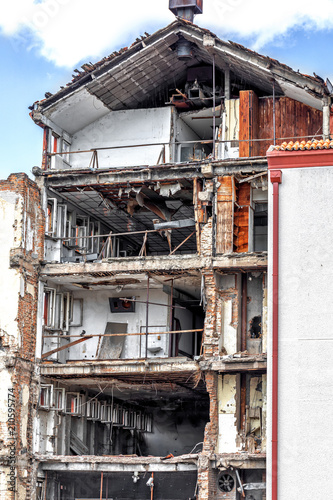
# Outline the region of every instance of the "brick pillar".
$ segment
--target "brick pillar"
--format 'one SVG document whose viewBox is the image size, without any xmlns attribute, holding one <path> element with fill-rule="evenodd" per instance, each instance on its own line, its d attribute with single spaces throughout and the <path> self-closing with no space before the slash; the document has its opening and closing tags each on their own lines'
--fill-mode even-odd
<svg viewBox="0 0 333 500">
<path fill-rule="evenodd" d="M 204 329 L 203 350 L 204 357 L 208 358 L 219 355 L 219 334 L 216 330 L 217 322 L 217 304 L 218 296 L 215 284 L 214 273 L 213 271 L 208 270 L 203 272 L 205 283 L 206 305 Z"/>
<path fill-rule="evenodd" d="M 216 494 L 216 471 L 212 469 L 211 463 L 211 459 L 214 455 L 216 447 L 218 435 L 218 405 L 217 398 L 218 374 L 214 372 L 207 372 L 205 375 L 206 383 L 206 387 L 210 397 L 210 421 L 206 424 L 203 449 L 198 465 L 198 500 L 211 500 L 215 498 Z"/>
</svg>

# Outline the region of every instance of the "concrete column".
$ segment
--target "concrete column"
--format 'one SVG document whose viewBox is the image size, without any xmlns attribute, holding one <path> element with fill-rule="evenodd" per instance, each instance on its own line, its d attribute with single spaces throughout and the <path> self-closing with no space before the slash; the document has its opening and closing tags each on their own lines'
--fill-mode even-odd
<svg viewBox="0 0 333 500">
<path fill-rule="evenodd" d="M 329 138 L 330 136 L 330 101 L 331 101 L 330 97 L 326 97 L 322 99 L 323 111 L 323 138 L 324 140 Z"/>
</svg>

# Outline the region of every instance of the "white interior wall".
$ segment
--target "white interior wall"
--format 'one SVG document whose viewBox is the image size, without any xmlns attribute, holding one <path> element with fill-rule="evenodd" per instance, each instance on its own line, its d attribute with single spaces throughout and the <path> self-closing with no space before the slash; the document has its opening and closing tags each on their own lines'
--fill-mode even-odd
<svg viewBox="0 0 333 500">
<path fill-rule="evenodd" d="M 131 110 L 113 111 L 95 121 L 74 134 L 71 146 L 71 151 L 88 150 L 92 148 L 100 148 L 116 146 L 126 146 L 140 144 L 170 143 L 171 125 L 171 107 L 140 109 Z M 99 167 L 103 168 L 115 166 L 153 165 L 157 163 L 161 151 L 163 145 L 98 151 Z M 75 168 L 88 168 L 91 158 L 91 153 L 70 154 L 70 165 Z M 166 146 L 166 159 L 169 159 L 169 146 Z"/>
<path fill-rule="evenodd" d="M 74 292 L 74 298 L 83 298 L 83 325 L 79 327 L 70 327 L 70 335 L 78 335 L 85 329 L 86 335 L 93 334 L 104 334 L 106 326 L 108 322 L 122 323 L 127 323 L 127 333 L 137 333 L 145 331 L 146 321 L 146 289 L 137 290 L 128 292 L 124 291 L 117 297 L 128 297 L 135 296 L 136 300 L 143 302 L 135 302 L 135 313 L 110 313 L 109 297 L 115 296 L 109 291 L 82 291 Z M 66 350 L 68 359 L 76 360 L 77 359 L 95 359 L 98 342 L 98 336 L 76 345 Z M 151 331 L 155 326 L 159 332 L 168 330 L 169 317 L 168 313 L 169 307 L 154 305 L 150 304 L 148 321 Z M 120 358 L 136 358 L 140 357 L 140 336 L 128 336 L 125 341 L 124 348 Z M 163 356 L 168 355 L 168 335 L 156 335 L 149 336 L 150 345 L 160 346 L 162 350 L 158 352 L 158 356 Z M 167 305 L 170 297 L 161 290 L 155 289 L 150 289 L 149 301 Z M 141 339 L 143 346 L 145 337 L 143 335 Z"/>
<path fill-rule="evenodd" d="M 21 275 L 19 269 L 11 269 L 9 266 L 9 260 L 10 250 L 24 245 L 24 225 L 22 220 L 23 198 L 17 194 L 9 191 L 3 191 L 0 194 L 0 269 L 1 282 L 3 287 L 2 299 L 0 302 L 0 330 L 5 334 L 9 335 L 12 343 L 19 345 L 20 341 L 17 322 L 18 294 L 24 294 L 24 283 L 22 280 L 23 288 L 21 288 Z"/>
<path fill-rule="evenodd" d="M 238 403 L 236 394 L 239 386 L 239 375 L 224 374 L 219 376 L 218 381 L 218 417 L 219 431 L 218 438 L 217 453 L 234 453 L 241 450 L 241 442 L 238 436 L 237 421 Z"/>
</svg>

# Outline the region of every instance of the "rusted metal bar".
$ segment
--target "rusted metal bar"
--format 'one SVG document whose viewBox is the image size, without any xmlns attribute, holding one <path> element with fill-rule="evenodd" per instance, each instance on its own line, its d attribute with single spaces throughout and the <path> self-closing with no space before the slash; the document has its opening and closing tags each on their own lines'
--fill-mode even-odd
<svg viewBox="0 0 333 500">
<path fill-rule="evenodd" d="M 147 290 L 146 309 L 146 337 L 145 354 L 145 358 L 147 358 L 148 352 L 148 334 L 149 334 L 148 330 L 149 326 L 148 327 L 149 311 L 149 276 L 148 274 L 147 281 Z"/>
<path fill-rule="evenodd" d="M 75 345 L 91 338 L 92 338 L 92 335 L 88 335 L 90 336 L 82 337 L 79 340 L 71 342 L 65 345 L 58 348 L 52 350 L 44 354 L 42 354 L 41 359 L 43 359 L 49 356 L 50 355 L 63 350 L 67 348 Z M 63 338 L 67 338 L 68 337 L 63 336 Z"/>
<path fill-rule="evenodd" d="M 176 248 L 169 253 L 169 255 L 171 255 L 179 249 L 189 238 L 195 234 L 195 231 L 193 231 L 190 235 L 185 238 Z"/>
<path fill-rule="evenodd" d="M 153 229 L 155 230 L 145 230 L 129 232 L 117 233 L 112 233 L 100 235 L 92 235 L 83 236 L 82 239 L 97 238 L 110 238 L 122 236 L 135 235 L 140 234 L 161 232 L 163 230 L 157 229 Z M 53 240 L 58 240 L 63 241 L 76 239 L 72 236 L 70 237 L 52 237 Z M 182 227 L 174 227 L 173 230 L 178 230 L 183 229 Z"/>
<path fill-rule="evenodd" d="M 149 304 L 152 305 L 154 305 L 171 308 L 185 309 L 187 308 L 183 306 L 173 305 L 173 306 L 171 305 L 159 303 L 151 302 L 150 300 Z M 130 302 L 145 303 L 146 305 L 146 301 L 141 301 L 136 299 L 132 299 L 125 297 L 120 297 L 119 300 L 125 300 Z M 173 283 L 173 278 L 172 280 L 172 285 Z M 198 300 L 199 302 L 199 299 Z"/>
<path fill-rule="evenodd" d="M 97 346 L 96 351 L 95 358 L 97 358 L 100 345 L 101 341 L 101 339 L 102 335 L 99 335 L 98 343 Z"/>
<path fill-rule="evenodd" d="M 47 471 L 45 471 L 45 475 L 44 488 L 44 496 L 43 494 L 44 500 L 46 500 L 46 496 L 47 484 L 48 475 L 47 477 Z"/>
<path fill-rule="evenodd" d="M 142 246 L 139 253 L 139 256 L 147 255 L 146 247 L 147 239 L 148 238 L 147 231 L 144 236 Z"/>
<path fill-rule="evenodd" d="M 245 445 L 246 433 L 246 373 L 241 373 L 240 378 L 241 376 L 241 384 L 240 382 L 241 387 L 240 400 L 241 398 L 240 405 L 240 432 L 241 436 L 243 436 L 244 443 Z"/>
<path fill-rule="evenodd" d="M 87 338 L 103 336 L 103 337 L 118 336 L 142 336 L 146 335 L 146 332 L 140 332 L 138 333 L 122 333 L 100 334 L 91 334 L 87 336 L 83 337 L 80 335 L 47 335 L 43 337 L 46 338 L 58 338 L 56 337 L 65 338 L 75 338 L 79 337 L 84 339 L 82 340 L 86 340 Z M 189 329 L 187 330 L 178 330 L 158 332 L 158 335 L 178 333 L 182 333 L 201 332 L 204 330 L 202 329 Z M 153 335 L 157 333 L 156 332 L 151 332 L 147 334 L 149 335 Z M 69 345 L 68 343 L 66 347 L 70 346 Z"/>
<path fill-rule="evenodd" d="M 242 352 L 246 350 L 247 345 L 247 289 L 247 274 L 243 272 L 242 276 L 242 280 L 241 287 L 242 285 L 241 302 L 241 309 L 242 307 L 241 314 L 241 350 Z"/>
<path fill-rule="evenodd" d="M 154 143 L 133 145 L 121 146 L 115 146 L 96 148 L 85 150 L 70 151 L 69 154 L 92 153 L 95 151 L 132 148 L 138 147 L 157 146 L 167 145 L 171 147 L 172 143 L 166 142 L 164 143 Z M 295 136 L 275 138 L 280 141 L 299 139 L 304 139 L 309 138 L 322 137 L 322 134 L 312 134 L 311 135 Z M 257 139 L 245 139 L 241 140 L 237 139 L 232 139 L 232 142 L 238 143 L 245 142 L 263 142 L 274 141 L 274 137 L 269 139 L 269 138 Z M 212 144 L 214 140 L 192 140 L 190 141 L 178 141 L 177 144 Z M 59 155 L 60 156 L 68 154 L 68 152 L 64 152 L 50 153 L 46 153 L 48 157 Z M 222 141 L 223 140 L 215 140 L 216 143 L 230 143 L 230 139 Z"/>
<path fill-rule="evenodd" d="M 276 145 L 276 110 L 275 103 L 275 82 L 273 79 L 273 144 Z"/>
<path fill-rule="evenodd" d="M 100 500 L 103 500 L 103 472 L 101 472 L 101 476 L 100 491 Z"/>
<path fill-rule="evenodd" d="M 151 476 L 153 481 L 152 480 L 151 489 L 151 500 L 153 500 L 154 494 L 154 473 L 153 471 Z"/>
</svg>

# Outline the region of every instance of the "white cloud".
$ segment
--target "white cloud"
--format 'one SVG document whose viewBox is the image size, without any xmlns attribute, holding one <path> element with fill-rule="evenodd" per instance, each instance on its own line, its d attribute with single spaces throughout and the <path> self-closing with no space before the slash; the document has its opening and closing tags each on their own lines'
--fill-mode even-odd
<svg viewBox="0 0 333 500">
<path fill-rule="evenodd" d="M 71 68 L 81 60 L 94 60 L 119 47 L 134 40 L 137 36 L 150 29 L 155 30 L 171 22 L 174 18 L 168 9 L 168 0 L 9 0 L 1 2 L 0 11 L 0 30 L 16 42 L 17 46 L 28 48 L 37 46 L 43 56 L 57 65 Z M 333 0 L 322 0 L 319 8 L 313 5 L 312 0 L 282 0 L 278 3 L 270 4 L 265 0 L 203 0 L 204 14 L 196 17 L 195 22 L 214 31 L 219 35 L 234 34 L 253 39 L 253 48 L 257 50 L 278 37 L 287 34 L 292 28 L 301 26 L 310 30 L 333 28 Z"/>
<path fill-rule="evenodd" d="M 293 28 L 302 27 L 309 30 L 333 29 L 333 0 L 322 0 L 318 9 L 311 0 L 282 0 L 273 3 L 266 0 L 208 0 L 204 1 L 204 13 L 200 18 L 200 25 L 206 25 L 216 29 L 219 34 L 230 33 L 252 38 L 254 42 L 252 48 L 257 51 L 266 44 L 281 36 L 286 34 Z"/>
</svg>

